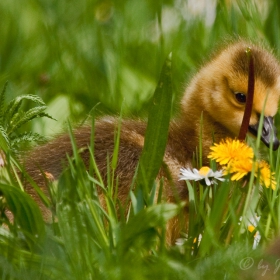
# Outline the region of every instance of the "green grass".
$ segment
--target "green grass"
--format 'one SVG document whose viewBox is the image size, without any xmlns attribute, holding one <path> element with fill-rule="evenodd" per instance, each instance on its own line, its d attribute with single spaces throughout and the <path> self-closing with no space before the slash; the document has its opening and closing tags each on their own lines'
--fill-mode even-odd
<svg viewBox="0 0 280 280">
<path fill-rule="evenodd" d="M 59 121 L 39 117 L 19 128 L 17 136 L 27 131 L 48 136 L 66 127 L 68 118 L 76 125 L 88 120 L 93 111 L 95 115 L 108 113 L 149 117 L 150 131 L 141 160 L 142 166 L 136 179 L 139 184 L 138 191 L 132 192 L 127 201 L 132 203 L 127 214 L 119 204 L 114 192 L 113 179 L 102 183 L 92 154 L 90 169 L 88 173 L 80 159 L 73 138 L 74 160 L 69 158 L 69 168 L 52 187 L 53 195 L 50 205 L 56 200 L 56 214 L 59 220 L 51 224 L 44 224 L 37 205 L 20 188 L 20 180 L 13 175 L 17 164 L 12 153 L 8 158 L 7 168 L 1 170 L 0 190 L 3 195 L 0 202 L 1 210 L 7 205 L 15 215 L 15 224 L 0 228 L 0 274 L 2 279 L 253 279 L 255 272 L 264 272 L 257 266 L 262 257 L 262 248 L 279 233 L 280 221 L 279 190 L 264 189 L 261 196 L 250 180 L 244 193 L 237 182 L 232 188 L 231 199 L 227 199 L 230 189 L 229 183 L 225 182 L 211 188 L 192 183 L 185 184 L 190 193 L 190 216 L 188 237 L 181 240 L 183 244 L 167 247 L 165 243 L 165 227 L 168 220 L 180 211 L 182 204 L 154 203 L 155 191 L 154 178 L 161 159 L 165 138 L 156 135 L 166 135 L 169 114 L 160 115 L 160 111 L 176 115 L 179 98 L 186 83 L 209 55 L 213 48 L 226 37 L 240 36 L 267 43 L 279 56 L 279 2 L 271 0 L 261 7 L 255 3 L 263 1 L 237 1 L 233 6 L 222 0 L 216 2 L 214 22 L 205 22 L 205 15 L 195 15 L 185 6 L 183 1 L 92 1 L 0 0 L 0 88 L 9 80 L 5 97 L 13 103 L 16 97 L 29 94 L 38 95 L 48 106 L 46 112 Z M 247 230 L 248 219 L 257 212 L 261 217 L 257 230 L 261 233 L 262 239 L 257 249 L 253 250 L 253 234 Z M 276 173 L 276 179 L 279 187 L 279 151 L 264 150 L 264 155 Z M 172 82 L 169 75 L 160 76 L 164 61 L 172 51 Z M 107 212 L 102 209 L 97 193 L 98 186 L 106 198 Z M 116 144 L 113 162 L 108 164 L 108 171 L 113 177 L 118 148 Z M 25 100 L 21 105 L 26 113 L 34 107 L 34 103 Z M 255 261 L 251 269 L 245 269 L 244 262 L 248 256 Z M 245 206 L 241 211 L 243 218 L 236 210 L 239 204 Z M 3 210 L 0 221 L 7 223 Z M 159 80 L 163 82 L 163 88 L 159 89 L 157 85 Z M 260 145 L 253 140 L 252 144 L 258 150 Z M 203 237 L 200 244 L 196 241 L 201 233 Z M 280 126 L 279 113 L 276 118 L 276 125 Z M 10 143 L 7 135 L 3 143 Z M 170 82 L 174 90 L 171 97 Z M 228 238 L 232 228 L 233 237 Z M 144 168 L 153 165 L 153 169 Z M 149 104 L 156 88 L 156 93 Z"/>
</svg>

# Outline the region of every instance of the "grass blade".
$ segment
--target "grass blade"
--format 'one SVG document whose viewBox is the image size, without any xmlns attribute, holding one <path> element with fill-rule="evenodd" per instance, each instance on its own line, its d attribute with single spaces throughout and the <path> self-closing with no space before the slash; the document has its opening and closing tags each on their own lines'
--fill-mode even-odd
<svg viewBox="0 0 280 280">
<path fill-rule="evenodd" d="M 171 70 L 171 56 L 165 61 L 159 81 L 149 108 L 148 123 L 145 138 L 144 148 L 139 161 L 139 165 L 137 182 L 138 187 L 143 187 L 146 191 L 150 191 L 161 166 L 164 154 L 168 136 L 168 131 L 172 105 L 172 97 Z"/>
</svg>

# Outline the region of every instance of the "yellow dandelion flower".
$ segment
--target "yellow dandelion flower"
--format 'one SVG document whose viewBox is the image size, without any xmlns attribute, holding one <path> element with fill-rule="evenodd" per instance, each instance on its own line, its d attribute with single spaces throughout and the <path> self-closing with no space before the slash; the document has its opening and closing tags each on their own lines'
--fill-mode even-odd
<svg viewBox="0 0 280 280">
<path fill-rule="evenodd" d="M 237 181 L 244 177 L 245 176 L 250 172 L 252 171 L 252 165 L 253 167 L 252 160 L 248 159 L 246 161 L 246 159 L 244 160 L 232 160 L 231 163 L 228 168 L 229 171 L 228 172 L 233 174 L 231 178 L 232 181 Z"/>
<path fill-rule="evenodd" d="M 229 138 L 224 141 L 222 141 L 218 144 L 214 144 L 214 146 L 210 147 L 211 151 L 209 155 L 208 154 L 208 158 L 216 160 L 219 164 L 224 165 L 230 164 L 232 160 L 252 160 L 254 156 L 254 154 L 253 149 L 245 144 L 244 142 L 237 140 L 229 139 Z"/>
<path fill-rule="evenodd" d="M 262 160 L 257 163 L 257 169 L 255 175 L 257 178 L 259 175 L 261 185 L 263 185 L 267 188 L 271 187 L 274 191 L 276 188 L 275 172 L 271 172 L 271 171 L 270 167 L 268 163 Z"/>
<path fill-rule="evenodd" d="M 207 157 L 214 160 L 222 166 L 224 170 L 223 175 L 231 174 L 231 181 L 238 181 L 251 172 L 252 172 L 253 166 L 255 166 L 255 172 L 254 176 L 260 178 L 260 183 L 267 188 L 271 188 L 275 191 L 276 187 L 275 173 L 272 172 L 268 163 L 264 161 L 260 161 L 256 162 L 253 161 L 254 155 L 253 149 L 240 140 L 227 139 L 222 141 L 218 144 L 214 144 L 214 146 L 210 147 L 211 151 Z"/>
</svg>

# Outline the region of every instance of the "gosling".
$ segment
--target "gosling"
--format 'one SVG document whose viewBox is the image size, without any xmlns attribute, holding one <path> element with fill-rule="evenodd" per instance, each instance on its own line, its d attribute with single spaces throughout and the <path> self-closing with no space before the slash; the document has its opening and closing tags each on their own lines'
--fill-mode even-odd
<svg viewBox="0 0 280 280">
<path fill-rule="evenodd" d="M 181 112 L 170 124 L 167 144 L 163 160 L 170 172 L 172 180 L 165 178 L 164 195 L 167 201 L 174 201 L 174 186 L 181 200 L 188 202 L 188 193 L 184 182 L 178 180 L 181 167 L 192 167 L 193 156 L 199 144 L 199 138 L 202 137 L 203 148 L 202 153 L 203 165 L 208 163 L 207 156 L 213 141 L 217 142 L 228 137 L 234 138 L 238 136 L 244 112 L 246 102 L 248 79 L 248 58 L 245 50 L 250 46 L 255 66 L 255 88 L 253 104 L 249 127 L 250 134 L 256 135 L 258 130 L 260 118 L 263 110 L 264 118 L 261 139 L 268 147 L 271 141 L 274 150 L 278 148 L 279 144 L 273 122 L 273 118 L 277 112 L 280 93 L 280 69 L 278 61 L 271 52 L 262 47 L 242 40 L 238 40 L 215 53 L 208 63 L 204 65 L 192 79 L 184 92 L 181 102 Z M 121 126 L 119 153 L 117 167 L 115 173 L 118 180 L 118 197 L 123 204 L 128 195 L 133 178 L 144 144 L 146 123 L 139 120 L 123 120 Z M 45 178 L 41 173 L 49 174 L 54 180 L 58 178 L 67 159 L 65 155 L 72 155 L 72 146 L 68 134 L 63 134 L 47 144 L 37 147 L 25 158 L 24 163 L 25 170 L 46 193 Z M 95 125 L 94 156 L 102 178 L 106 183 L 107 169 L 107 156 L 112 157 L 114 146 L 114 133 L 119 121 L 115 118 L 106 116 L 97 120 Z M 90 155 L 87 148 L 90 142 L 91 128 L 87 126 L 83 126 L 74 131 L 78 148 L 85 148 L 81 154 L 86 165 L 88 167 Z M 168 227 L 167 234 L 170 243 L 174 242 L 180 235 L 181 230 L 175 217 Z M 38 203 L 45 217 L 49 215 L 49 211 L 43 205 L 32 187 L 26 185 L 26 190 Z M 162 168 L 159 173 L 158 179 L 162 176 L 166 176 Z M 201 131 L 200 120 L 203 113 L 203 126 Z M 187 209 L 186 212 L 186 222 L 187 226 Z"/>
</svg>

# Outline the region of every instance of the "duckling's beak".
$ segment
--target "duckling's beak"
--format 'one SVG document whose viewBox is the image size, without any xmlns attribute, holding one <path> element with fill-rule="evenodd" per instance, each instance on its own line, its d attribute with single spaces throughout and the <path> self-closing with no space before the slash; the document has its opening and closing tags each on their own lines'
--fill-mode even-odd
<svg viewBox="0 0 280 280">
<path fill-rule="evenodd" d="M 272 147 L 274 151 L 278 149 L 279 145 L 279 141 L 276 134 L 277 132 L 275 125 L 274 127 L 273 118 L 271 117 L 264 117 L 262 130 L 261 139 L 268 148 L 270 144 L 271 141 L 272 143 Z M 257 136 L 257 134 L 259 126 L 259 121 L 257 124 L 249 126 L 249 130 L 253 135 Z"/>
</svg>

